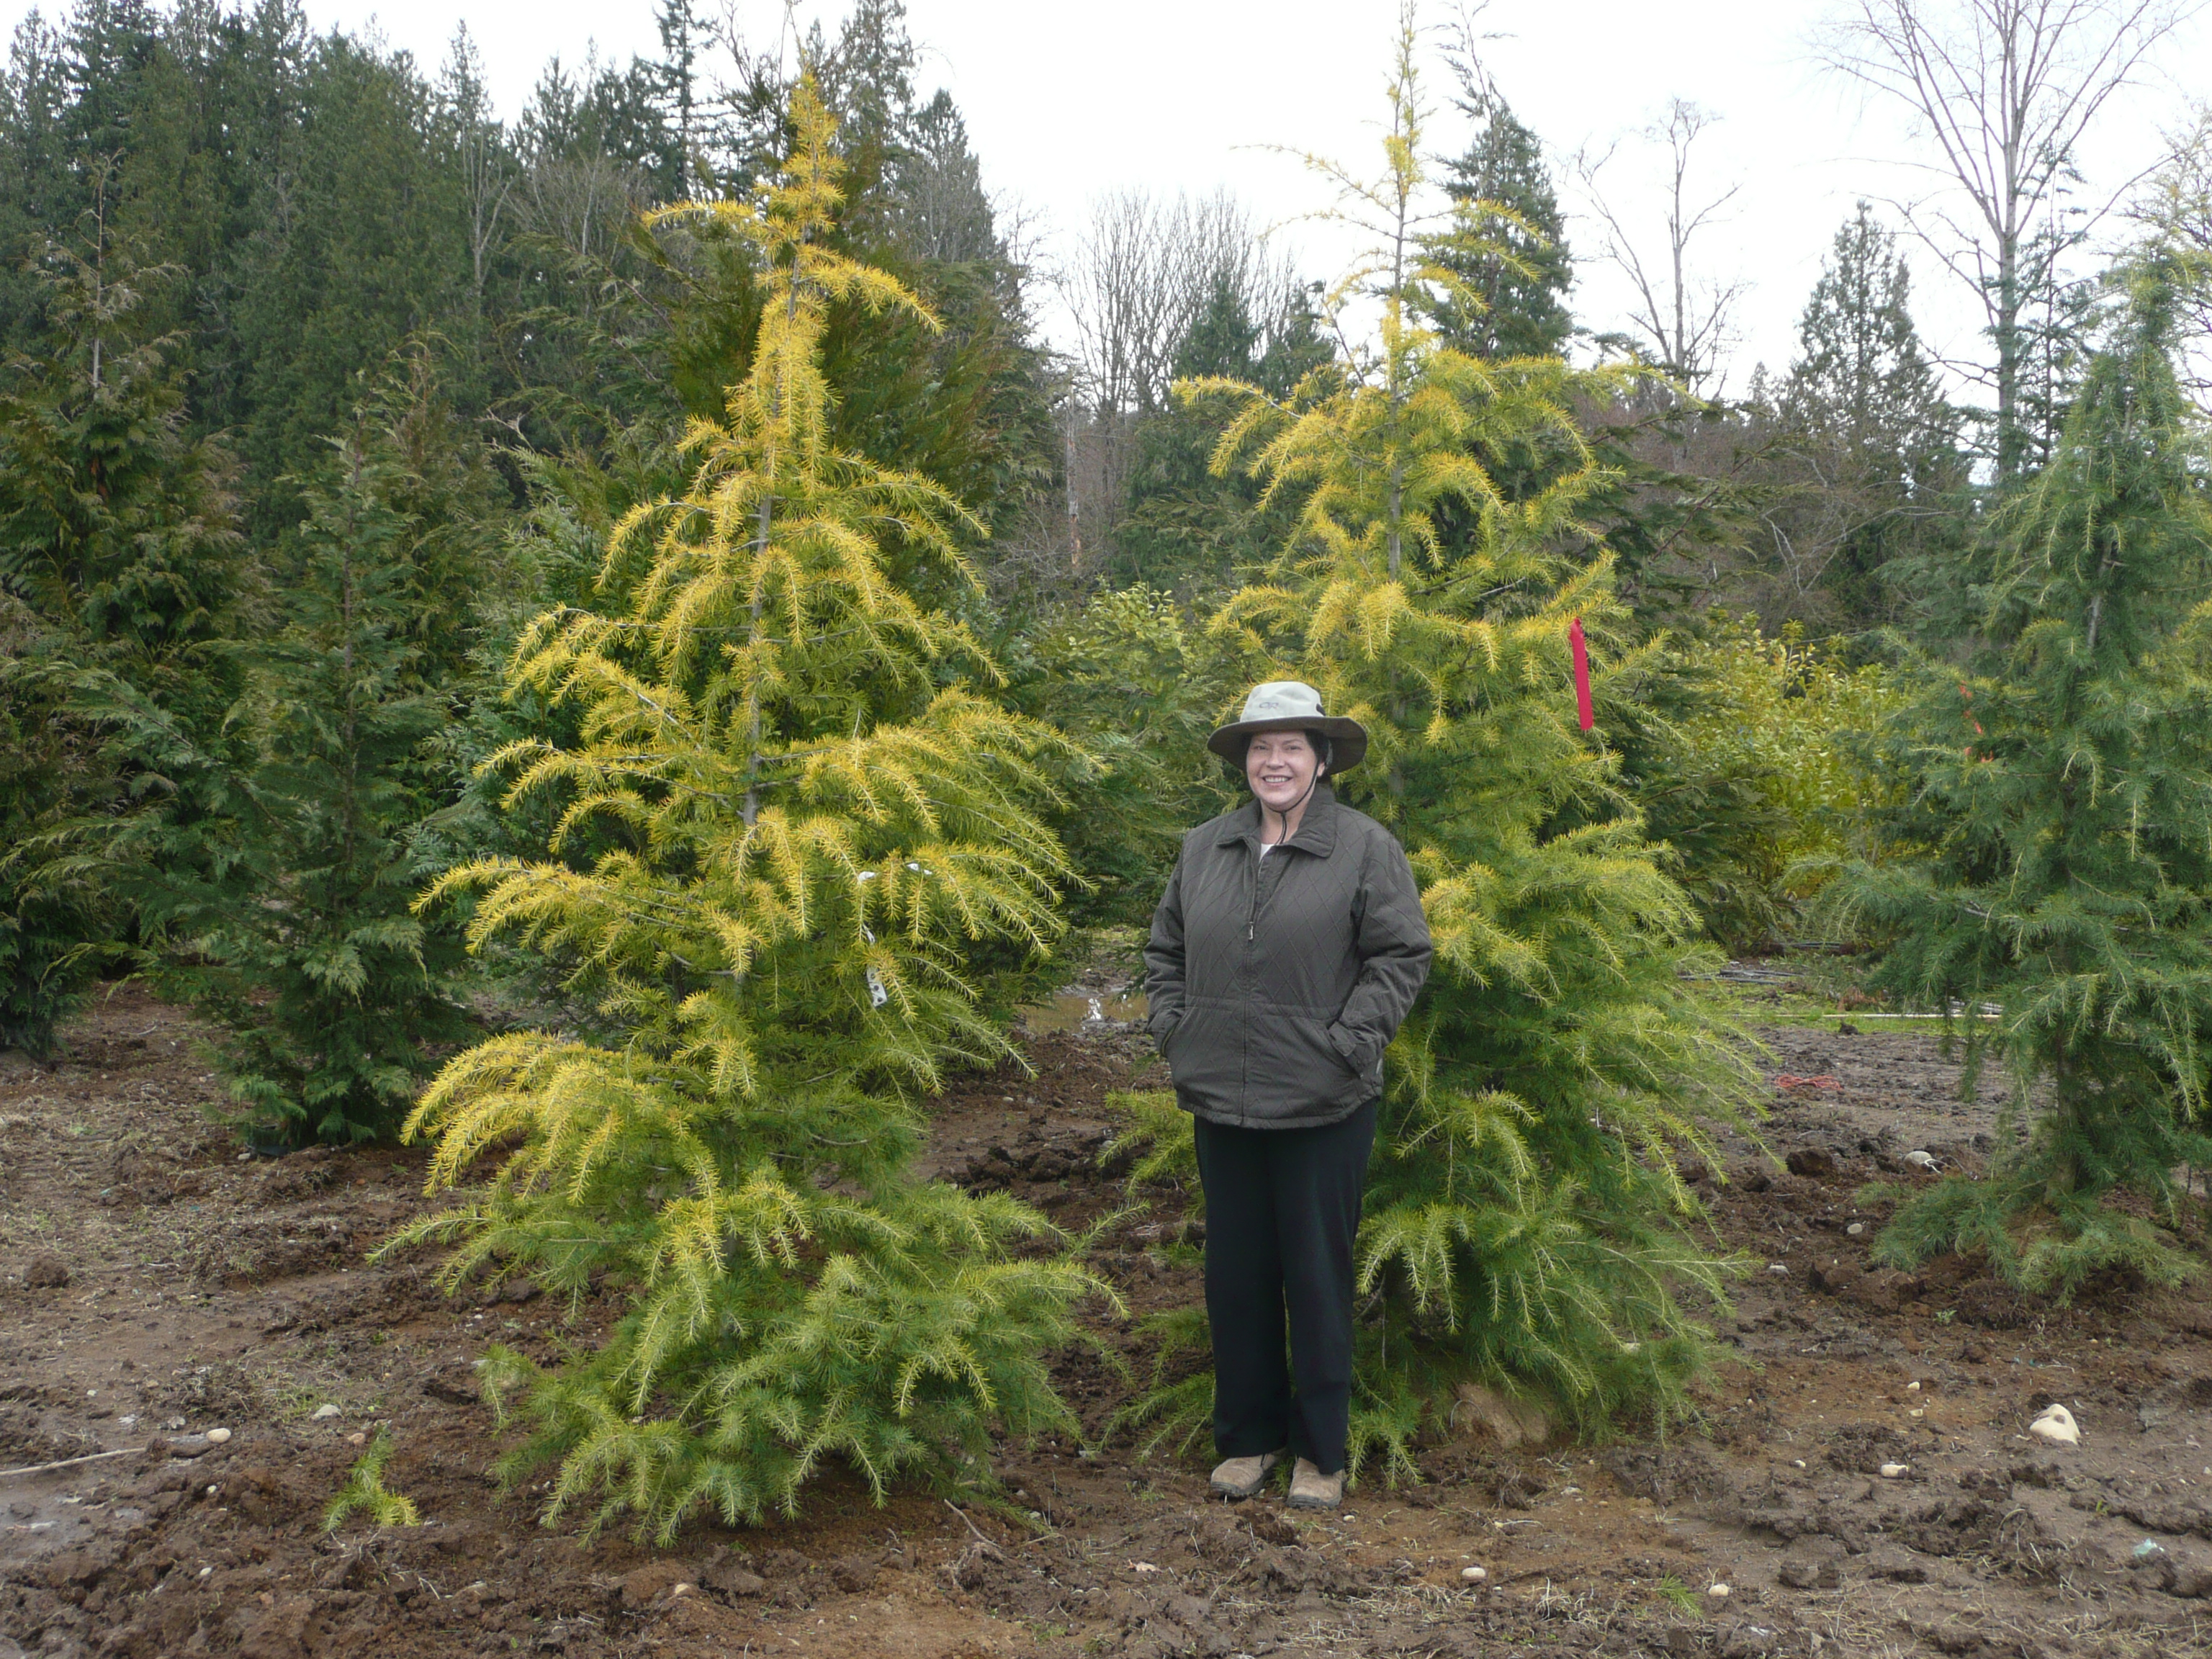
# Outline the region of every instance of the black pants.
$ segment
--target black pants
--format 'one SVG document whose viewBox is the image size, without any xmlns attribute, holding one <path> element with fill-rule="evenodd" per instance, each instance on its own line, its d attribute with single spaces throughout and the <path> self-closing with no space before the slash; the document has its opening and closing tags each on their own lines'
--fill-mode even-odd
<svg viewBox="0 0 2212 1659">
<path fill-rule="evenodd" d="M 1196 1151 L 1206 1205 L 1205 1283 L 1215 1370 L 1214 1442 L 1222 1459 L 1275 1452 L 1287 1445 L 1327 1475 L 1346 1466 L 1352 1362 L 1353 1249 L 1378 1108 L 1371 1102 L 1340 1122 L 1318 1127 L 1272 1130 L 1195 1123 Z"/>
</svg>

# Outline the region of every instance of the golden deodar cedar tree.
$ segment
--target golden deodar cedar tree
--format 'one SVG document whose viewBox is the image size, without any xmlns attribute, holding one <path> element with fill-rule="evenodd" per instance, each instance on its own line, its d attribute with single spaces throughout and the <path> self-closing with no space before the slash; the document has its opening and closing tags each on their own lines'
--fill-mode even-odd
<svg viewBox="0 0 2212 1659">
<path fill-rule="evenodd" d="M 501 1467 L 514 1482 L 551 1465 L 550 1513 L 580 1504 L 665 1536 L 702 1507 L 732 1522 L 790 1508 L 825 1459 L 857 1468 L 880 1496 L 893 1478 L 986 1457 L 993 1434 L 1073 1426 L 1048 1378 L 1049 1353 L 1073 1335 L 1073 1306 L 1106 1287 L 1057 1253 L 1016 1250 L 1054 1230 L 1009 1197 L 972 1198 L 915 1176 L 916 1100 L 952 1062 L 1005 1057 L 1006 1037 L 978 1012 L 963 962 L 975 943 L 1049 944 L 1066 858 L 1036 813 L 1049 796 L 1036 761 L 1054 737 L 971 689 L 995 672 L 974 638 L 888 574 L 889 546 L 944 590 L 969 586 L 967 512 L 942 489 L 833 447 L 819 342 L 833 303 L 927 318 L 896 281 L 827 246 L 841 174 L 831 123 L 809 80 L 792 96 L 789 155 L 750 198 L 665 210 L 663 228 L 708 218 L 752 244 L 767 299 L 750 368 L 718 419 L 691 423 L 688 489 L 633 510 L 611 533 L 608 565 L 650 561 L 624 615 L 549 612 L 520 644 L 514 678 L 582 711 L 579 745 L 509 752 L 518 792 L 558 791 L 566 803 L 548 860 L 484 861 L 453 872 L 425 901 L 474 891 L 473 938 L 518 937 L 571 964 L 570 988 L 594 1010 L 589 1032 L 518 1031 L 454 1058 L 422 1100 L 408 1133 L 433 1142 L 432 1182 L 452 1187 L 488 1161 L 492 1181 L 402 1239 L 453 1242 L 449 1284 L 488 1263 L 580 1301 L 605 1281 L 627 1308 L 599 1350 L 548 1370 L 498 1351 L 483 1365 L 490 1391 L 536 1431 Z M 590 824 L 603 849 L 581 870 L 558 856 Z"/>
</svg>

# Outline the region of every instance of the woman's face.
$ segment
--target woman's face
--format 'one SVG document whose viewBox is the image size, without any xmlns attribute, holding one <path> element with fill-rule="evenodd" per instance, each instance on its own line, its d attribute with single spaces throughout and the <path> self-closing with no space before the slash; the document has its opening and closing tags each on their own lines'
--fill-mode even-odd
<svg viewBox="0 0 2212 1659">
<path fill-rule="evenodd" d="M 1261 732 L 1249 739 L 1245 764 L 1248 781 L 1255 796 L 1267 809 L 1280 812 L 1294 808 L 1306 794 L 1321 769 L 1320 758 L 1307 734 L 1300 731 Z"/>
</svg>

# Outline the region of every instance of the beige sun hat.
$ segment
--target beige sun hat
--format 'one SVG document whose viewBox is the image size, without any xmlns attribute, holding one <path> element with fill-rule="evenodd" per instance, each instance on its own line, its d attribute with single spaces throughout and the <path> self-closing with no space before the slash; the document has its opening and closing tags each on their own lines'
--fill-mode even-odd
<svg viewBox="0 0 2212 1659">
<path fill-rule="evenodd" d="M 1207 749 L 1231 762 L 1242 762 L 1249 738 L 1258 732 L 1294 730 L 1319 732 L 1330 740 L 1331 751 L 1326 767 L 1330 775 L 1340 774 L 1358 763 L 1366 751 L 1367 731 L 1356 720 L 1325 714 L 1320 693 L 1311 686 L 1296 680 L 1261 683 L 1249 694 L 1240 720 L 1217 729 L 1207 740 Z"/>
</svg>

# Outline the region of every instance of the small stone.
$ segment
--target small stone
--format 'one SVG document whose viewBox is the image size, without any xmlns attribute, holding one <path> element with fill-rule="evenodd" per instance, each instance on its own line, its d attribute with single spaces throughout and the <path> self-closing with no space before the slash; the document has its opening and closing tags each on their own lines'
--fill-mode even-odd
<svg viewBox="0 0 2212 1659">
<path fill-rule="evenodd" d="M 226 1427 L 217 1427 L 209 1431 L 206 1437 L 210 1444 L 217 1445 L 227 1443 L 232 1437 L 232 1431 Z"/>
<path fill-rule="evenodd" d="M 1914 1150 L 1903 1154 L 1903 1162 L 1923 1170 L 1932 1170 L 1936 1167 L 1938 1161 L 1933 1155 L 1923 1150 Z"/>
<path fill-rule="evenodd" d="M 1790 1465 L 1796 1469 L 1802 1470 L 1808 1468 L 1807 1461 L 1802 1459 L 1793 1459 Z"/>
<path fill-rule="evenodd" d="M 1488 1577 L 1486 1569 L 1479 1565 L 1471 1565 L 1462 1569 L 1460 1575 L 1462 1581 L 1468 1583 L 1480 1583 L 1485 1582 Z"/>
<path fill-rule="evenodd" d="M 342 1408 L 336 1403 L 325 1402 L 316 1408 L 311 1415 L 311 1421 L 323 1421 L 337 1419 L 342 1415 Z"/>
<path fill-rule="evenodd" d="M 1906 1392 L 1913 1392 L 1921 1391 L 1923 1385 L 1920 1381 L 1915 1380 L 1909 1382 L 1906 1386 Z"/>
<path fill-rule="evenodd" d="M 27 1289 L 60 1288 L 68 1285 L 71 1279 L 70 1268 L 59 1255 L 51 1252 L 42 1252 L 32 1257 L 24 1270 L 23 1283 Z"/>
<path fill-rule="evenodd" d="M 1910 1464 L 1891 1462 L 1881 1464 L 1879 1472 L 1882 1478 L 1888 1480 L 1900 1479 L 1910 1472 Z"/>
<path fill-rule="evenodd" d="M 356 1431 L 347 1434 L 346 1438 L 347 1443 L 355 1446 L 362 1446 L 367 1443 L 368 1437 L 365 1431 Z"/>
<path fill-rule="evenodd" d="M 1725 1601 L 1732 1593 L 1730 1586 L 1724 1583 L 1716 1583 L 1708 1587 L 1707 1596 L 1716 1601 Z"/>
<path fill-rule="evenodd" d="M 1864 1231 L 1864 1223 L 1854 1221 L 1849 1224 L 1845 1230 L 1847 1236 L 1856 1237 L 1863 1235 Z"/>
<path fill-rule="evenodd" d="M 621 1595 L 624 1605 L 634 1609 L 645 1607 L 663 1595 L 673 1592 L 679 1584 L 690 1589 L 696 1582 L 690 1570 L 683 1565 L 664 1561 L 647 1564 L 629 1572 L 621 1582 Z"/>
<path fill-rule="evenodd" d="M 2035 1437 L 2054 1444 L 2079 1445 L 2081 1437 L 2079 1429 L 2070 1413 L 2063 1406 L 2053 1404 L 2029 1425 L 2027 1432 Z"/>
<path fill-rule="evenodd" d="M 1767 1269 L 1769 1274 L 1782 1275 L 1787 1275 L 1789 1269 L 1785 1264 L 1777 1263 L 1770 1263 Z"/>
</svg>

